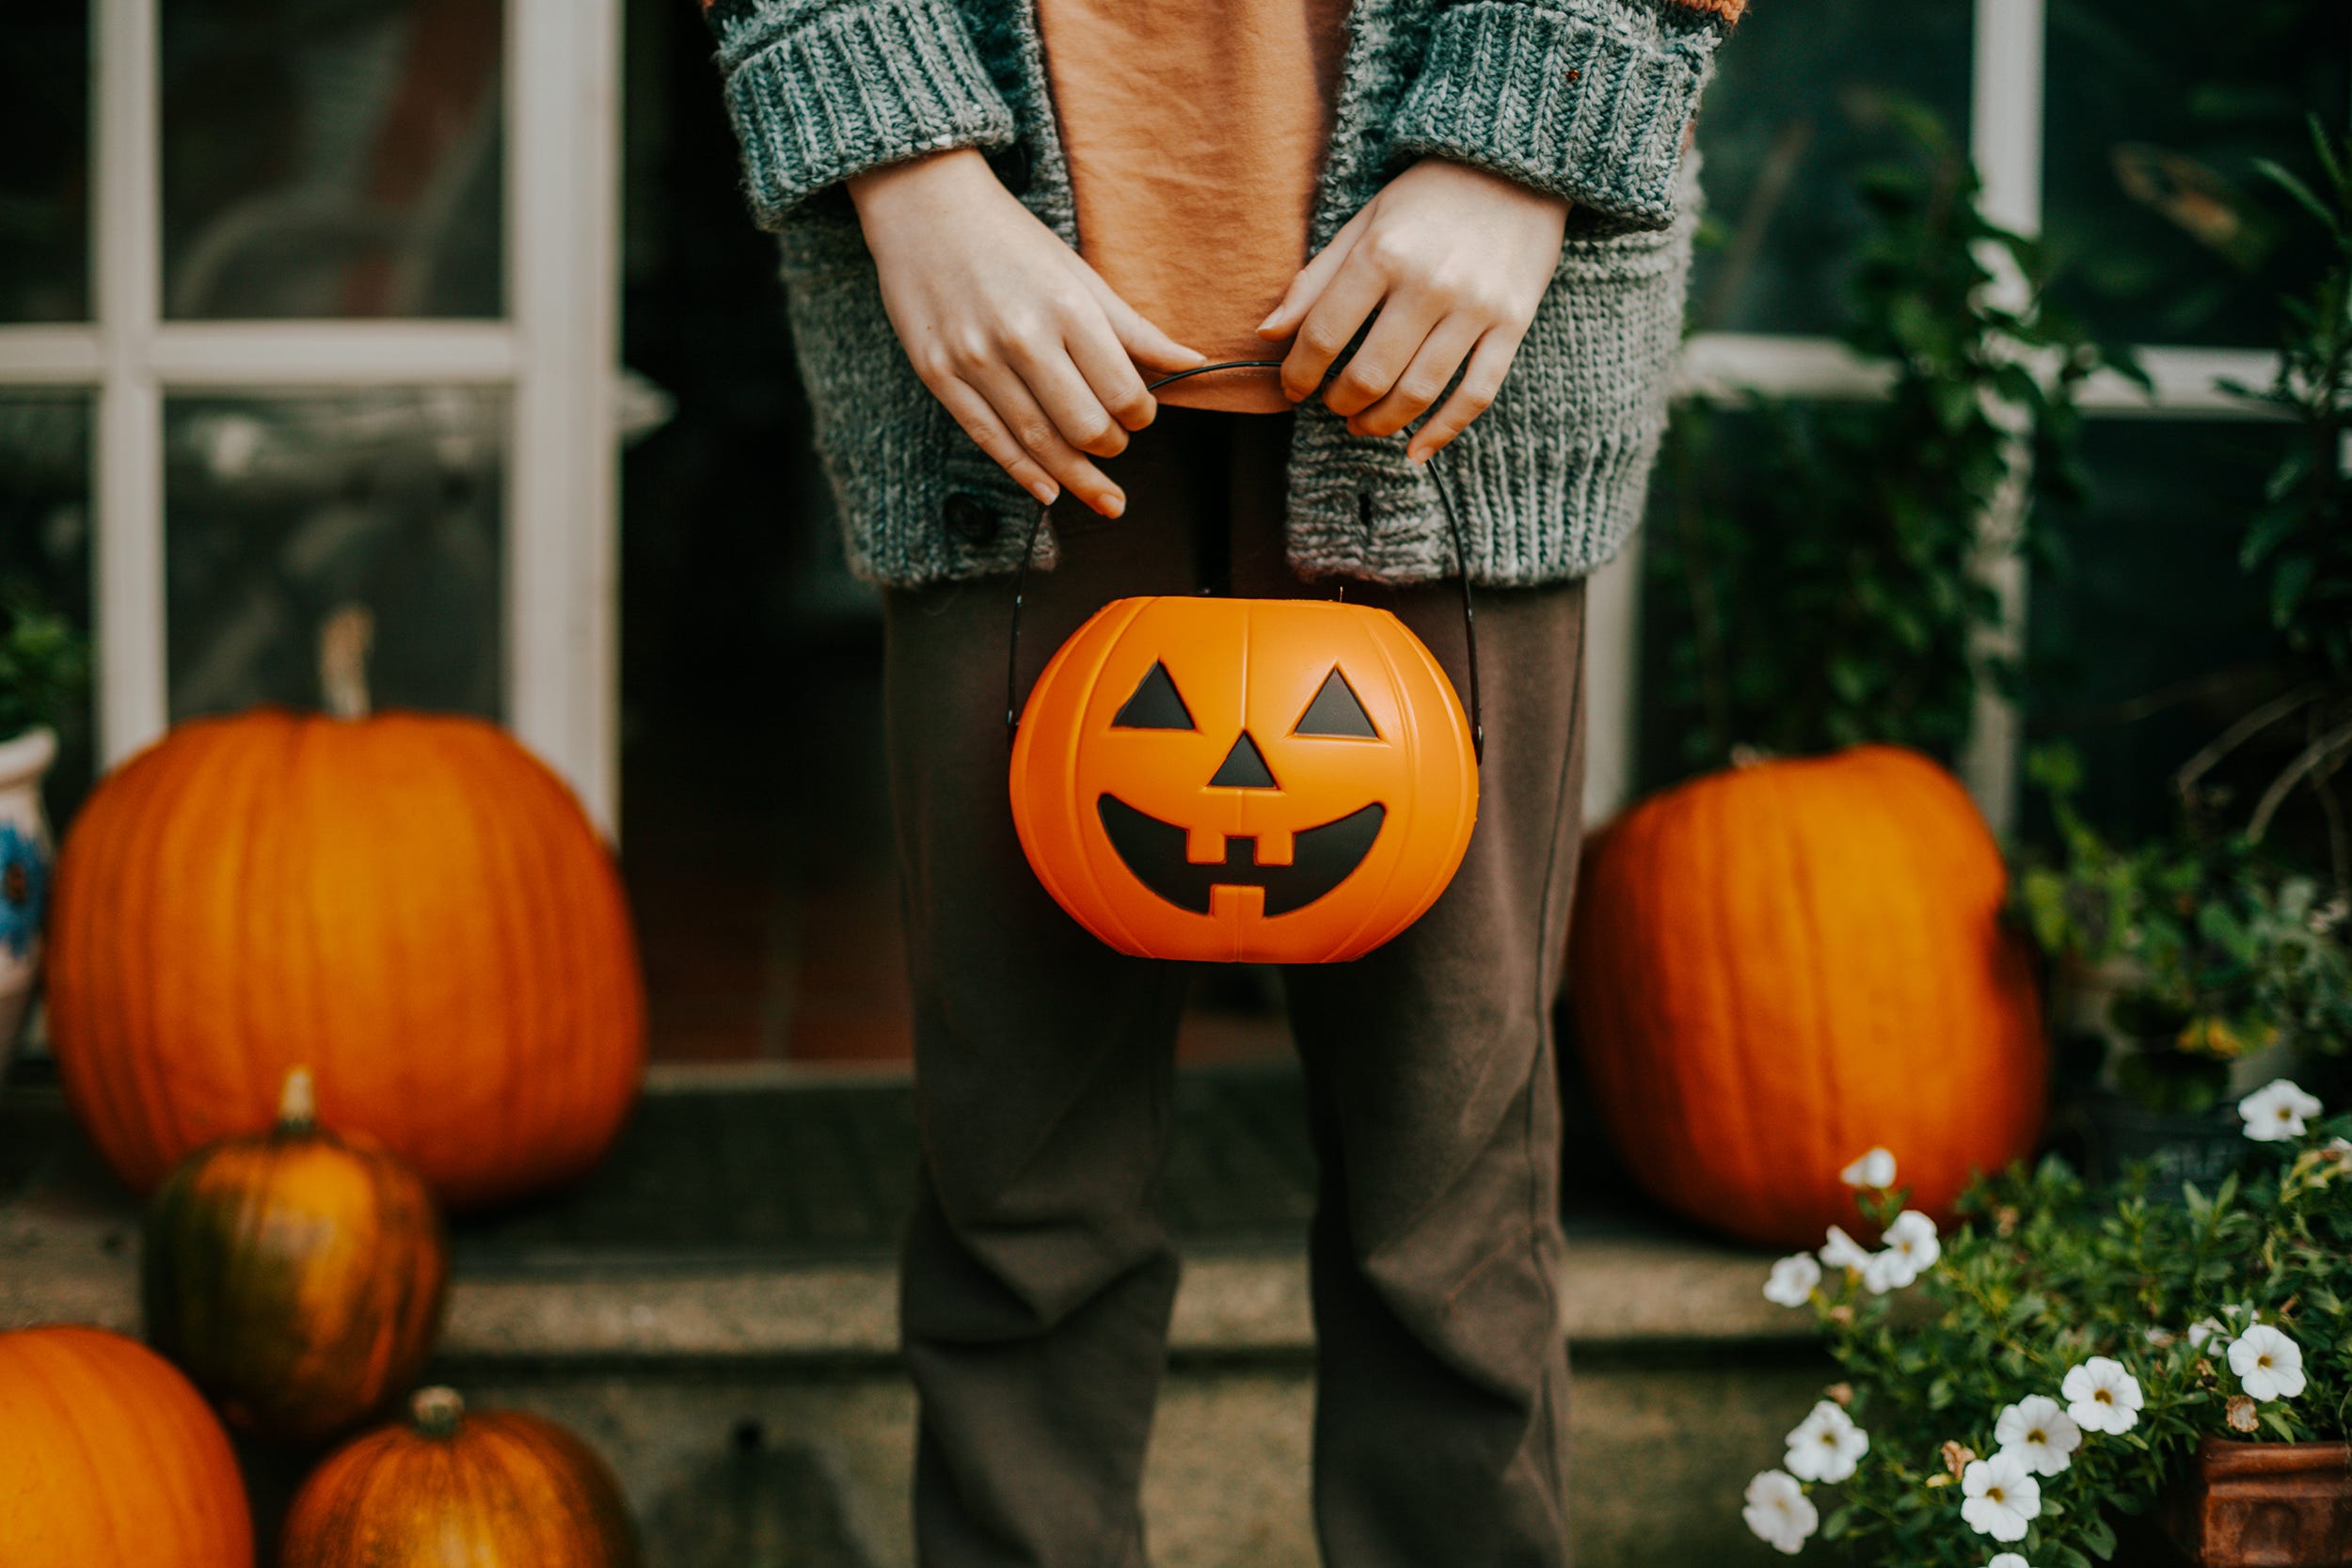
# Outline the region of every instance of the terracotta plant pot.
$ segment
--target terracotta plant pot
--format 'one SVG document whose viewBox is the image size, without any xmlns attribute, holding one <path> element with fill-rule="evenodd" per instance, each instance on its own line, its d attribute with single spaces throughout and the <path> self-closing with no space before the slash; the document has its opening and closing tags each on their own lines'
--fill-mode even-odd
<svg viewBox="0 0 2352 1568">
<path fill-rule="evenodd" d="M 8 1062 L 32 996 L 40 963 L 42 925 L 53 852 L 42 805 L 41 783 L 56 754 L 56 737 L 50 729 L 38 727 L 0 742 L 0 1077 L 5 1077 Z"/>
<path fill-rule="evenodd" d="M 2343 1443 L 2242 1443 L 2209 1436 L 2202 1442 L 2189 1475 L 2166 1503 L 2163 1521 L 2175 1542 L 2200 1568 L 2340 1568 L 2352 1563 L 2352 1447 Z"/>
</svg>

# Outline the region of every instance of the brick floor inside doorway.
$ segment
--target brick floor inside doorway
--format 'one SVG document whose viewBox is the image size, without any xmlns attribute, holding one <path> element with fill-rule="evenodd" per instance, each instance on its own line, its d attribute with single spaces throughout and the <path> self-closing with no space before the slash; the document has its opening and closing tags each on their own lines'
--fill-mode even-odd
<svg viewBox="0 0 2352 1568">
<path fill-rule="evenodd" d="M 879 658 L 854 648 L 812 656 L 770 705 L 717 719 L 665 714 L 624 749 L 622 858 L 648 978 L 653 1059 L 670 1064 L 788 1063 L 895 1069 L 909 1060 L 911 1029 L 881 745 Z M 1228 1062 L 1281 1057 L 1291 1049 L 1270 976 L 1253 972 L 1203 970 L 1179 1037 L 1184 1061 Z"/>
</svg>

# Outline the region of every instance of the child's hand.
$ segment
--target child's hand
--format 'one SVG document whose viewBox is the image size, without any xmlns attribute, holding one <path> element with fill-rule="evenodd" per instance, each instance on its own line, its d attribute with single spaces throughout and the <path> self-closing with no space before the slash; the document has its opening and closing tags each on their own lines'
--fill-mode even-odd
<svg viewBox="0 0 2352 1568">
<path fill-rule="evenodd" d="M 1423 463 L 1491 404 L 1557 265 L 1563 241 L 1567 201 L 1469 166 L 1428 157 L 1405 169 L 1355 215 L 1296 277 L 1277 310 L 1256 330 L 1269 340 L 1297 335 L 1281 371 L 1285 391 L 1295 402 L 1311 395 L 1349 341 L 1376 309 L 1379 319 L 1323 397 L 1357 435 L 1391 436 L 1429 408 L 1467 358 L 1462 383 L 1408 443 L 1407 456 Z"/>
<path fill-rule="evenodd" d="M 1136 362 L 1170 371 L 1200 365 L 1205 356 L 1179 344 L 1120 300 L 1087 263 L 1005 189 L 977 151 L 962 148 L 871 171 L 848 182 L 870 250 L 876 260 L 887 313 L 917 374 L 981 449 L 1041 501 L 1050 503 L 1063 484 L 1103 515 L 1119 516 L 1125 497 L 1086 456 L 1113 457 L 1156 411 Z"/>
</svg>

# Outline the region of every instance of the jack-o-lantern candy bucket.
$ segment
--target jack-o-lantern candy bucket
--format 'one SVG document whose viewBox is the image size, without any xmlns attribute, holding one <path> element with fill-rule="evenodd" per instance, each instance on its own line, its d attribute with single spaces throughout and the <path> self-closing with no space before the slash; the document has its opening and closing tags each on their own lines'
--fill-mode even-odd
<svg viewBox="0 0 2352 1568">
<path fill-rule="evenodd" d="M 1169 959 L 1294 963 L 1352 959 L 1395 936 L 1422 913 L 1449 883 L 1468 847 L 1477 810 L 1478 765 L 1472 726 L 1445 673 L 1425 646 L 1389 611 L 1342 602 L 1160 596 L 1117 600 L 1095 614 L 1055 655 L 1029 695 L 1016 731 L 1010 775 L 1011 814 L 1030 864 L 1055 900 L 1093 934 L 1120 952 Z"/>
</svg>

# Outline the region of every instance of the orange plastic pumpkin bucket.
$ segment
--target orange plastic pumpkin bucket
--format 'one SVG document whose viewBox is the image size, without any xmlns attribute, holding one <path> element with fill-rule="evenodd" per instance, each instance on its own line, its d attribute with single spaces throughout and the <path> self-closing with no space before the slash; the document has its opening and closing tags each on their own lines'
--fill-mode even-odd
<svg viewBox="0 0 2352 1568">
<path fill-rule="evenodd" d="M 1424 645 L 1389 611 L 1339 602 L 1158 596 L 1118 600 L 1096 613 L 1057 651 L 1032 690 L 1016 731 L 1010 776 L 1011 813 L 1028 862 L 1054 898 L 1096 937 L 1125 953 L 1173 959 L 1297 963 L 1350 959 L 1388 941 L 1422 913 L 1449 883 L 1466 850 L 1477 813 L 1478 775 L 1472 727 L 1443 671 Z"/>
</svg>

